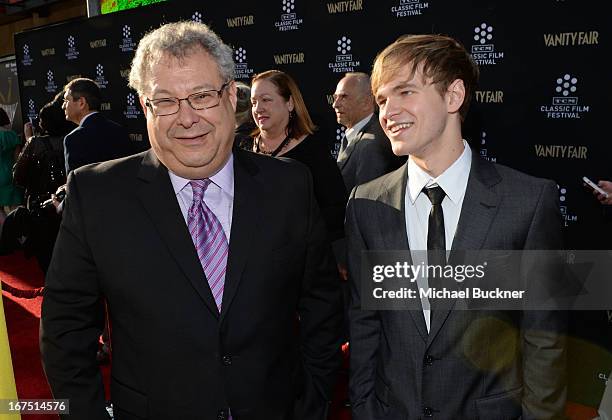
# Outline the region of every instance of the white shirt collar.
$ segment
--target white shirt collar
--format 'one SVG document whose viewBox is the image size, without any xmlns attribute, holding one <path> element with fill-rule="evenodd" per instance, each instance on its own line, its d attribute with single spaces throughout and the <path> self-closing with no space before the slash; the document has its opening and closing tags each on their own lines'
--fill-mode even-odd
<svg viewBox="0 0 612 420">
<path fill-rule="evenodd" d="M 409 157 L 408 162 L 408 187 L 410 200 L 413 205 L 424 187 L 428 186 L 438 185 L 442 188 L 450 200 L 455 204 L 459 203 L 466 190 L 471 165 L 472 155 L 471 149 L 465 140 L 463 140 L 464 150 L 458 159 L 440 175 L 436 178 L 433 178 L 422 169 Z"/>
<path fill-rule="evenodd" d="M 233 154 L 231 154 L 223 167 L 216 173 L 208 178 L 223 191 L 228 194 L 233 198 L 234 194 L 234 182 L 233 159 Z M 168 170 L 171 181 L 175 194 L 177 194 L 187 186 L 191 180 L 183 178 Z"/>
<path fill-rule="evenodd" d="M 353 126 L 345 131 L 345 135 L 347 139 L 348 143 L 349 143 L 354 140 L 355 137 L 373 116 L 374 114 L 372 113 L 368 115 L 368 116 L 361 120 Z"/>
</svg>

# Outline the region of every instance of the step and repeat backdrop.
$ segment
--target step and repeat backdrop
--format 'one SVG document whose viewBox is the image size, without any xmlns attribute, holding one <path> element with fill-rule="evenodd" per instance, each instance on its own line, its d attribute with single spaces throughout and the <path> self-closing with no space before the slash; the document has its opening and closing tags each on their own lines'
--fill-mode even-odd
<svg viewBox="0 0 612 420">
<path fill-rule="evenodd" d="M 612 249 L 612 227 L 609 215 L 582 184 L 583 175 L 595 180 L 612 178 L 612 138 L 606 127 L 612 106 L 612 72 L 603 63 L 611 53 L 609 16 L 602 2 L 571 0 L 543 0 L 535 2 L 424 0 L 334 0 L 186 1 L 174 0 L 148 7 L 54 26 L 15 35 L 15 43 L 23 119 L 35 118 L 41 106 L 48 102 L 72 78 L 83 76 L 96 80 L 104 94 L 103 112 L 128 128 L 132 139 L 143 150 L 148 148 L 145 123 L 136 93 L 128 88 L 126 79 L 134 51 L 143 33 L 168 21 L 193 20 L 209 24 L 234 50 L 237 79 L 247 82 L 258 72 L 276 68 L 290 73 L 298 82 L 313 118 L 329 140 L 330 153 L 337 153 L 343 128 L 336 123 L 331 105 L 335 85 L 346 71 L 370 71 L 375 54 L 401 35 L 409 33 L 444 33 L 458 38 L 472 54 L 481 69 L 481 80 L 463 135 L 483 158 L 557 181 L 567 247 L 578 249 Z M 612 312 L 572 313 L 570 361 L 570 399 L 596 407 L 612 367 Z"/>
</svg>

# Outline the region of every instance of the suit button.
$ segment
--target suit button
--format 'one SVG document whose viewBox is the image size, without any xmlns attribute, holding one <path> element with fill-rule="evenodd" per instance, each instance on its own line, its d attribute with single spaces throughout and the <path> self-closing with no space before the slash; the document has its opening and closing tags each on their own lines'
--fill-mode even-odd
<svg viewBox="0 0 612 420">
<path fill-rule="evenodd" d="M 217 420 L 227 420 L 227 412 L 224 410 L 219 410 L 217 417 Z"/>
<path fill-rule="evenodd" d="M 230 366 L 232 363 L 232 357 L 229 355 L 224 355 L 222 358 L 222 362 L 224 366 Z"/>
<path fill-rule="evenodd" d="M 433 409 L 430 407 L 425 407 L 424 406 L 423 413 L 425 417 L 433 417 Z"/>
<path fill-rule="evenodd" d="M 433 365 L 434 359 L 431 355 L 426 355 L 424 359 L 424 364 L 427 366 L 429 366 Z"/>
</svg>

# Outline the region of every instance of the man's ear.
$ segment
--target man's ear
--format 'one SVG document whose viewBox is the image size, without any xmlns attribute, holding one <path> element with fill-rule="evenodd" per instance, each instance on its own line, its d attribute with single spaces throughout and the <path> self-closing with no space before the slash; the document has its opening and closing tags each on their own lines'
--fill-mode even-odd
<svg viewBox="0 0 612 420">
<path fill-rule="evenodd" d="M 465 98 L 465 88 L 463 80 L 459 79 L 456 79 L 448 86 L 446 94 L 446 99 L 448 111 L 450 113 L 454 113 L 458 112 L 464 102 Z"/>
<path fill-rule="evenodd" d="M 236 83 L 233 79 L 226 89 L 227 89 L 228 93 L 228 97 L 233 108 L 235 113 L 237 102 L 237 88 Z"/>
<path fill-rule="evenodd" d="M 149 110 L 145 103 L 145 99 L 144 97 L 139 95 L 139 101 L 141 106 L 143 110 L 144 117 L 146 118 Z"/>
</svg>

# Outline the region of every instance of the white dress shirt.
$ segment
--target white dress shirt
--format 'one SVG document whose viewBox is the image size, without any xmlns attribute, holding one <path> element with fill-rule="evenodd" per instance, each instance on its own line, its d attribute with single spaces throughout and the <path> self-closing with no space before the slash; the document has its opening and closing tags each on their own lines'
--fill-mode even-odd
<svg viewBox="0 0 612 420">
<path fill-rule="evenodd" d="M 234 188 L 233 153 L 225 164 L 217 173 L 208 178 L 212 181 L 205 191 L 203 201 L 219 220 L 229 243 L 232 219 Z M 177 200 L 186 224 L 188 219 L 188 212 L 193 200 L 193 191 L 188 179 L 183 178 L 175 174 L 169 170 L 168 171 Z"/>
<path fill-rule="evenodd" d="M 464 139 L 464 150 L 458 159 L 438 177 L 434 178 L 422 169 L 409 157 L 408 162 L 408 180 L 405 197 L 405 212 L 408 241 L 414 265 L 425 263 L 427 246 L 428 220 L 432 205 L 426 194 L 421 192 L 424 187 L 440 186 L 446 194 L 442 203 L 444 219 L 446 250 L 451 250 L 454 237 L 457 227 L 465 194 L 471 166 L 472 152 Z M 430 328 L 430 314 L 428 298 L 423 298 L 422 302 L 425 321 L 428 332 Z M 418 288 L 427 287 L 427 278 L 424 276 L 417 279 Z"/>
<path fill-rule="evenodd" d="M 366 117 L 358 122 L 350 128 L 347 128 L 345 132 L 345 136 L 347 140 L 347 148 L 353 140 L 354 141 L 358 134 L 361 130 L 367 123 L 372 117 L 374 113 L 370 114 Z"/>
</svg>

